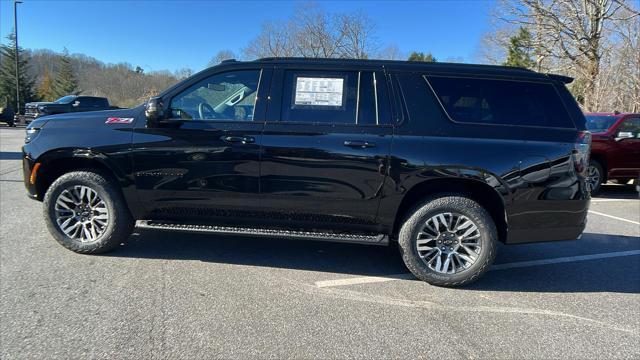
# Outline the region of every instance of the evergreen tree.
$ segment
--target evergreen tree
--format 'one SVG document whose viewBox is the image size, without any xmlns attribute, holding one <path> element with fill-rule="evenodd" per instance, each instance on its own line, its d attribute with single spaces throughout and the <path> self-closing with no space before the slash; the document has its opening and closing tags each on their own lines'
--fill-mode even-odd
<svg viewBox="0 0 640 360">
<path fill-rule="evenodd" d="M 531 42 L 531 34 L 527 29 L 520 27 L 516 35 L 512 36 L 509 41 L 508 53 L 507 58 L 503 65 L 507 66 L 527 68 L 532 70 L 535 66 L 535 62 L 532 58 L 533 48 Z"/>
<path fill-rule="evenodd" d="M 63 54 L 59 59 L 58 70 L 53 81 L 52 94 L 56 99 L 67 95 L 74 95 L 79 93 L 78 86 L 78 82 L 71 63 L 71 59 L 66 48 Z"/>
<path fill-rule="evenodd" d="M 424 54 L 426 53 L 421 52 L 417 52 L 413 51 L 410 55 L 409 54 L 408 61 L 412 61 L 433 62 L 437 62 L 437 59 L 430 53 Z"/>
<path fill-rule="evenodd" d="M 53 81 L 48 70 L 45 68 L 42 79 L 37 89 L 37 94 L 40 99 L 44 101 L 52 101 L 56 99 L 53 90 Z"/>
<path fill-rule="evenodd" d="M 12 33 L 7 36 L 9 44 L 0 44 L 0 99 L 6 99 L 7 104 L 17 112 L 16 108 L 16 56 L 17 56 L 19 64 L 19 74 L 18 74 L 20 90 L 19 99 L 19 111 L 23 112 L 25 103 L 36 100 L 33 92 L 34 83 L 34 79 L 28 75 L 29 59 L 28 54 L 23 51 L 20 47 L 16 55 L 15 49 L 15 35 Z"/>
</svg>

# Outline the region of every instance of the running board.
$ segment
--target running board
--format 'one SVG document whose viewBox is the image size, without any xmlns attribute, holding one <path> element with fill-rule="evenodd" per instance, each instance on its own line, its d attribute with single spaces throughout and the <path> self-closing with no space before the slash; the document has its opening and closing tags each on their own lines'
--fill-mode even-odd
<svg viewBox="0 0 640 360">
<path fill-rule="evenodd" d="M 389 242 L 389 237 L 383 234 L 373 235 L 347 234 L 341 234 L 325 232 L 314 232 L 283 230 L 260 228 L 233 227 L 225 226 L 201 225 L 181 224 L 150 220 L 137 221 L 136 227 L 143 229 L 150 229 L 202 233 L 233 235 L 255 236 L 264 237 L 298 239 L 352 243 L 378 245 L 387 245 Z"/>
</svg>

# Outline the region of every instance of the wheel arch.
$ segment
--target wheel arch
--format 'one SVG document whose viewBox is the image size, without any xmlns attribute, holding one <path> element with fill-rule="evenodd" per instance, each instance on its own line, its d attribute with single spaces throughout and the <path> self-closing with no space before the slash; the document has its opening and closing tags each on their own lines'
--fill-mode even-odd
<svg viewBox="0 0 640 360">
<path fill-rule="evenodd" d="M 53 150 L 43 154 L 34 161 L 41 164 L 39 168 L 35 183 L 37 198 L 42 199 L 47 190 L 56 179 L 68 172 L 79 170 L 93 169 L 98 170 L 116 181 L 122 186 L 127 186 L 130 182 L 125 175 L 123 171 L 104 154 L 88 149 L 76 148 L 78 149 L 67 149 Z"/>
<path fill-rule="evenodd" d="M 405 193 L 396 213 L 393 229 L 393 233 L 397 234 L 404 221 L 409 214 L 410 210 L 424 199 L 429 196 L 441 193 L 458 194 L 466 196 L 476 201 L 488 211 L 494 221 L 498 232 L 499 240 L 504 243 L 506 240 L 508 227 L 507 220 L 505 199 L 496 189 L 488 184 L 481 181 L 467 178 L 445 177 L 447 178 L 441 178 L 426 180 L 415 185 Z"/>
</svg>

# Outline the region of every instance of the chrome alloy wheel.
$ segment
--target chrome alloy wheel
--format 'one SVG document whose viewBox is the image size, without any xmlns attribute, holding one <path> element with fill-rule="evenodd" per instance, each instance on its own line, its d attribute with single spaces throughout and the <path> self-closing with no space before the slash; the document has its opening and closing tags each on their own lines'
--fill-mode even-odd
<svg viewBox="0 0 640 360">
<path fill-rule="evenodd" d="M 92 242 L 97 240 L 105 231 L 109 222 L 109 212 L 105 202 L 100 197 L 96 191 L 86 186 L 80 185 L 74 185 L 62 191 L 56 200 L 55 205 L 55 210 L 56 222 L 58 226 L 69 238 L 83 242 Z"/>
<path fill-rule="evenodd" d="M 456 213 L 440 213 L 426 220 L 422 230 L 418 233 L 416 241 L 416 248 L 420 258 L 430 269 L 443 274 L 455 274 L 467 269 L 476 262 L 481 251 L 480 240 L 481 235 L 476 224 L 466 216 Z"/>
<path fill-rule="evenodd" d="M 588 168 L 586 181 L 589 191 L 593 191 L 593 190 L 598 188 L 599 185 L 601 180 L 601 176 L 599 171 L 596 166 L 590 165 Z"/>
</svg>

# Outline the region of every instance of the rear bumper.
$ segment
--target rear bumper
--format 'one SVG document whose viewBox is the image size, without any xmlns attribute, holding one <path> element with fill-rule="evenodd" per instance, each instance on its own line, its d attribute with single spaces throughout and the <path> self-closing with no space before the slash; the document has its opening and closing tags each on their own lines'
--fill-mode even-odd
<svg viewBox="0 0 640 360">
<path fill-rule="evenodd" d="M 580 238 L 586 226 L 586 219 L 583 224 L 576 226 L 553 228 L 521 229 L 509 230 L 506 243 L 509 244 L 516 244 L 553 241 L 576 240 Z"/>
<path fill-rule="evenodd" d="M 548 201 L 537 201 L 527 206 L 520 206 L 516 209 L 512 209 L 509 219 L 509 227 L 505 243 L 511 244 L 571 240 L 576 240 L 581 236 L 586 226 L 588 210 L 590 203 L 590 199 L 584 199 L 580 200 Z"/>
</svg>

